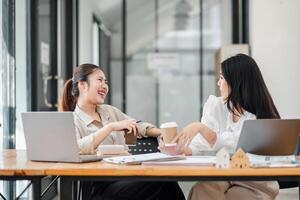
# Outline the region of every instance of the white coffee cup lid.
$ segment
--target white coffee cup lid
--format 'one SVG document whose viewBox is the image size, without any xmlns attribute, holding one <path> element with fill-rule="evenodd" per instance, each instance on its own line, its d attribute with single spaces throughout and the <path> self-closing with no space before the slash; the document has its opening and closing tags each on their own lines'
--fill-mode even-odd
<svg viewBox="0 0 300 200">
<path fill-rule="evenodd" d="M 167 122 L 162 124 L 161 124 L 160 128 L 170 128 L 177 127 L 178 126 L 176 122 Z"/>
<path fill-rule="evenodd" d="M 177 143 L 168 143 L 164 144 L 166 147 L 172 147 L 177 145 Z"/>
</svg>

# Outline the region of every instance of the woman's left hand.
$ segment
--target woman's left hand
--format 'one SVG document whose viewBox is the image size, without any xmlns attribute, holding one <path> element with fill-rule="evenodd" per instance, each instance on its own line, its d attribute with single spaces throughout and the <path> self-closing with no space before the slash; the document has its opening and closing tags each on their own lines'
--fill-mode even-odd
<svg viewBox="0 0 300 200">
<path fill-rule="evenodd" d="M 203 125 L 203 124 L 199 122 L 194 122 L 189 124 L 185 127 L 184 127 L 182 131 L 177 135 L 173 141 L 174 142 L 178 142 L 182 140 L 183 141 L 189 140 L 190 142 L 200 131 L 201 133 L 201 129 Z"/>
</svg>

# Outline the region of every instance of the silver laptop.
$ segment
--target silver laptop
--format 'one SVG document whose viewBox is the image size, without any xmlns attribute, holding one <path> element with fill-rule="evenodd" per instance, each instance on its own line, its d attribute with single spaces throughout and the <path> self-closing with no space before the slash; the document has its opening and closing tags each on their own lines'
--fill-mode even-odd
<svg viewBox="0 0 300 200">
<path fill-rule="evenodd" d="M 29 160 L 38 161 L 70 162 L 89 162 L 103 159 L 99 156 L 95 155 L 79 155 L 79 148 L 77 142 L 73 114 L 72 112 L 27 112 L 20 114 L 22 115 L 22 119 L 27 150 L 27 155 Z"/>
<path fill-rule="evenodd" d="M 300 119 L 261 119 L 257 120 L 246 120 L 243 125 L 238 143 L 237 148 L 242 148 L 246 152 L 261 155 L 291 155 L 295 153 L 296 147 L 298 142 L 300 131 Z"/>
</svg>

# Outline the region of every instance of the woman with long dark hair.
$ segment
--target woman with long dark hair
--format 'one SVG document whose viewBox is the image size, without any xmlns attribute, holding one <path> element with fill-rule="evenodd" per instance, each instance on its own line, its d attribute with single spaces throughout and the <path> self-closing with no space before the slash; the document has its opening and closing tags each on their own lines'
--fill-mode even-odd
<svg viewBox="0 0 300 200">
<path fill-rule="evenodd" d="M 72 79 L 69 79 L 65 84 L 60 106 L 60 111 L 73 111 L 77 138 L 78 143 L 81 154 L 92 154 L 96 153 L 97 149 L 100 144 L 112 144 L 125 145 L 124 130 L 128 130 L 128 133 L 135 134 L 139 137 L 156 136 L 160 135 L 160 130 L 150 123 L 142 122 L 137 124 L 136 120 L 128 116 L 115 107 L 109 105 L 103 104 L 109 89 L 106 77 L 102 70 L 98 66 L 91 64 L 82 64 L 75 68 Z M 150 199 L 169 199 L 167 198 L 182 200 L 184 196 L 180 188 L 176 182 L 148 182 L 126 181 L 120 181 L 110 182 L 94 182 L 92 188 L 91 197 L 85 197 L 85 199 L 126 199 L 131 200 Z"/>
<path fill-rule="evenodd" d="M 181 153 L 185 153 L 186 155 L 197 154 L 207 150 L 216 151 L 224 147 L 231 152 L 235 151 L 243 122 L 248 119 L 281 118 L 275 106 L 258 67 L 255 61 L 249 56 L 243 54 L 239 54 L 222 62 L 221 66 L 220 77 L 218 81 L 221 97 L 210 96 L 204 106 L 201 122 L 193 122 L 183 129 L 182 134 L 177 138 L 178 144 L 185 144 L 181 141 L 191 141 L 188 147 L 181 145 L 172 149 L 171 154 Z M 229 182 L 200 182 L 195 185 L 190 192 L 189 199 L 193 200 L 200 199 L 208 200 L 213 199 L 247 199 L 251 200 L 266 199 L 274 199 L 278 193 L 279 187 L 277 181 L 261 182 L 244 182 L 233 181 Z M 168 153 L 170 150 L 165 148 L 162 142 L 160 145 L 162 150 Z"/>
</svg>

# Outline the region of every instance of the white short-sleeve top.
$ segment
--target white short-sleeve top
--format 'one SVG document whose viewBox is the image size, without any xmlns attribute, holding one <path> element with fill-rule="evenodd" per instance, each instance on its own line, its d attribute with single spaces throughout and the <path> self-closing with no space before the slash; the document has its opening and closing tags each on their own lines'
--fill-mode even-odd
<svg viewBox="0 0 300 200">
<path fill-rule="evenodd" d="M 228 110 L 227 106 L 222 97 L 218 97 L 211 95 L 207 101 L 204 105 L 203 114 L 201 120 L 201 122 L 211 129 L 215 132 L 217 136 L 215 144 L 212 146 L 206 141 L 201 134 L 198 134 L 194 137 L 189 146 L 192 150 L 192 154 L 199 154 L 203 151 L 218 151 L 221 147 L 226 147 L 229 152 L 234 152 L 237 145 L 238 139 L 240 135 L 241 129 L 244 121 L 250 119 L 256 119 L 255 115 L 246 111 L 237 122 L 233 122 L 232 113 Z"/>
</svg>

